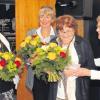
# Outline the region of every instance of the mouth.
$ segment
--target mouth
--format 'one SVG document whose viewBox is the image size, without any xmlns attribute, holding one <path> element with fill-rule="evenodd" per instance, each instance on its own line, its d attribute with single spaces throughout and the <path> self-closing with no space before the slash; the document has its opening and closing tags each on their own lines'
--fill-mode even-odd
<svg viewBox="0 0 100 100">
<path fill-rule="evenodd" d="M 44 22 L 41 24 L 46 25 L 47 25 L 47 22 Z"/>
</svg>

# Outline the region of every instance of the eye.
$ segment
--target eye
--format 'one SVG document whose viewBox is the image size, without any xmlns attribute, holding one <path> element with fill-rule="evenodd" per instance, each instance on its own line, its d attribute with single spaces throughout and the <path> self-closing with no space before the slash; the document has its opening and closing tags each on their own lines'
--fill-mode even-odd
<svg viewBox="0 0 100 100">
<path fill-rule="evenodd" d="M 40 15 L 40 18 L 43 18 L 44 16 L 45 15 Z"/>
</svg>

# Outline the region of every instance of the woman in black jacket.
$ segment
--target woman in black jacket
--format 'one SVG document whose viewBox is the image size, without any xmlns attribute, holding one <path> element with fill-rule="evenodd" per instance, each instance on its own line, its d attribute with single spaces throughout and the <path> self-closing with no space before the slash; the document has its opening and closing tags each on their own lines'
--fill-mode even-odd
<svg viewBox="0 0 100 100">
<path fill-rule="evenodd" d="M 91 80 L 100 80 L 100 71 L 96 70 L 91 69 L 93 70 L 91 70 L 86 68 L 79 68 L 77 69 L 75 74 L 80 77 L 81 76 L 90 76 Z M 100 41 L 100 14 L 97 18 L 97 27 L 96 31 L 98 32 L 98 38 Z"/>
<path fill-rule="evenodd" d="M 77 67 L 82 67 L 90 69 L 94 67 L 95 66 L 94 63 L 93 54 L 90 46 L 88 42 L 84 39 L 78 36 L 77 35 L 77 25 L 76 21 L 72 16 L 68 15 L 66 15 L 58 17 L 57 22 L 58 39 L 58 43 L 64 48 L 68 50 L 71 57 L 71 64 L 65 67 L 64 73 L 64 77 L 59 83 L 58 87 L 57 100 L 86 100 L 90 100 L 89 97 L 89 92 L 90 82 L 89 77 L 77 77 L 73 74 L 75 74 L 75 69 L 77 69 Z"/>
</svg>

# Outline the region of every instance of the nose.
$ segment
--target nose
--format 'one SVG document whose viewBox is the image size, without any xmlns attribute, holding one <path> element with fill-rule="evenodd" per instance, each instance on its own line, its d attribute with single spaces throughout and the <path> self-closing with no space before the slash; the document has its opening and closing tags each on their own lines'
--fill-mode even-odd
<svg viewBox="0 0 100 100">
<path fill-rule="evenodd" d="M 44 17 L 42 19 L 44 22 L 46 18 Z"/>
</svg>

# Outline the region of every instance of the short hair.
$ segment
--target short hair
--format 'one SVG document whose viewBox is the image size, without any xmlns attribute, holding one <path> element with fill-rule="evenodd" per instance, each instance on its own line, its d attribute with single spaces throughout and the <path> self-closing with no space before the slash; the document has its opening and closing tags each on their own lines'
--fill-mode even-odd
<svg viewBox="0 0 100 100">
<path fill-rule="evenodd" d="M 52 7 L 48 6 L 43 6 L 42 8 L 41 6 L 39 13 L 39 17 L 45 15 L 51 16 L 52 19 L 55 19 L 55 11 Z"/>
<path fill-rule="evenodd" d="M 73 16 L 69 15 L 64 15 L 59 17 L 58 16 L 56 23 L 57 30 L 62 30 L 64 25 L 66 25 L 66 27 L 69 27 L 74 29 L 76 33 L 77 31 L 77 25 L 76 20 Z"/>
<path fill-rule="evenodd" d="M 96 20 L 98 23 L 100 20 L 100 15 L 99 15 Z"/>
</svg>

